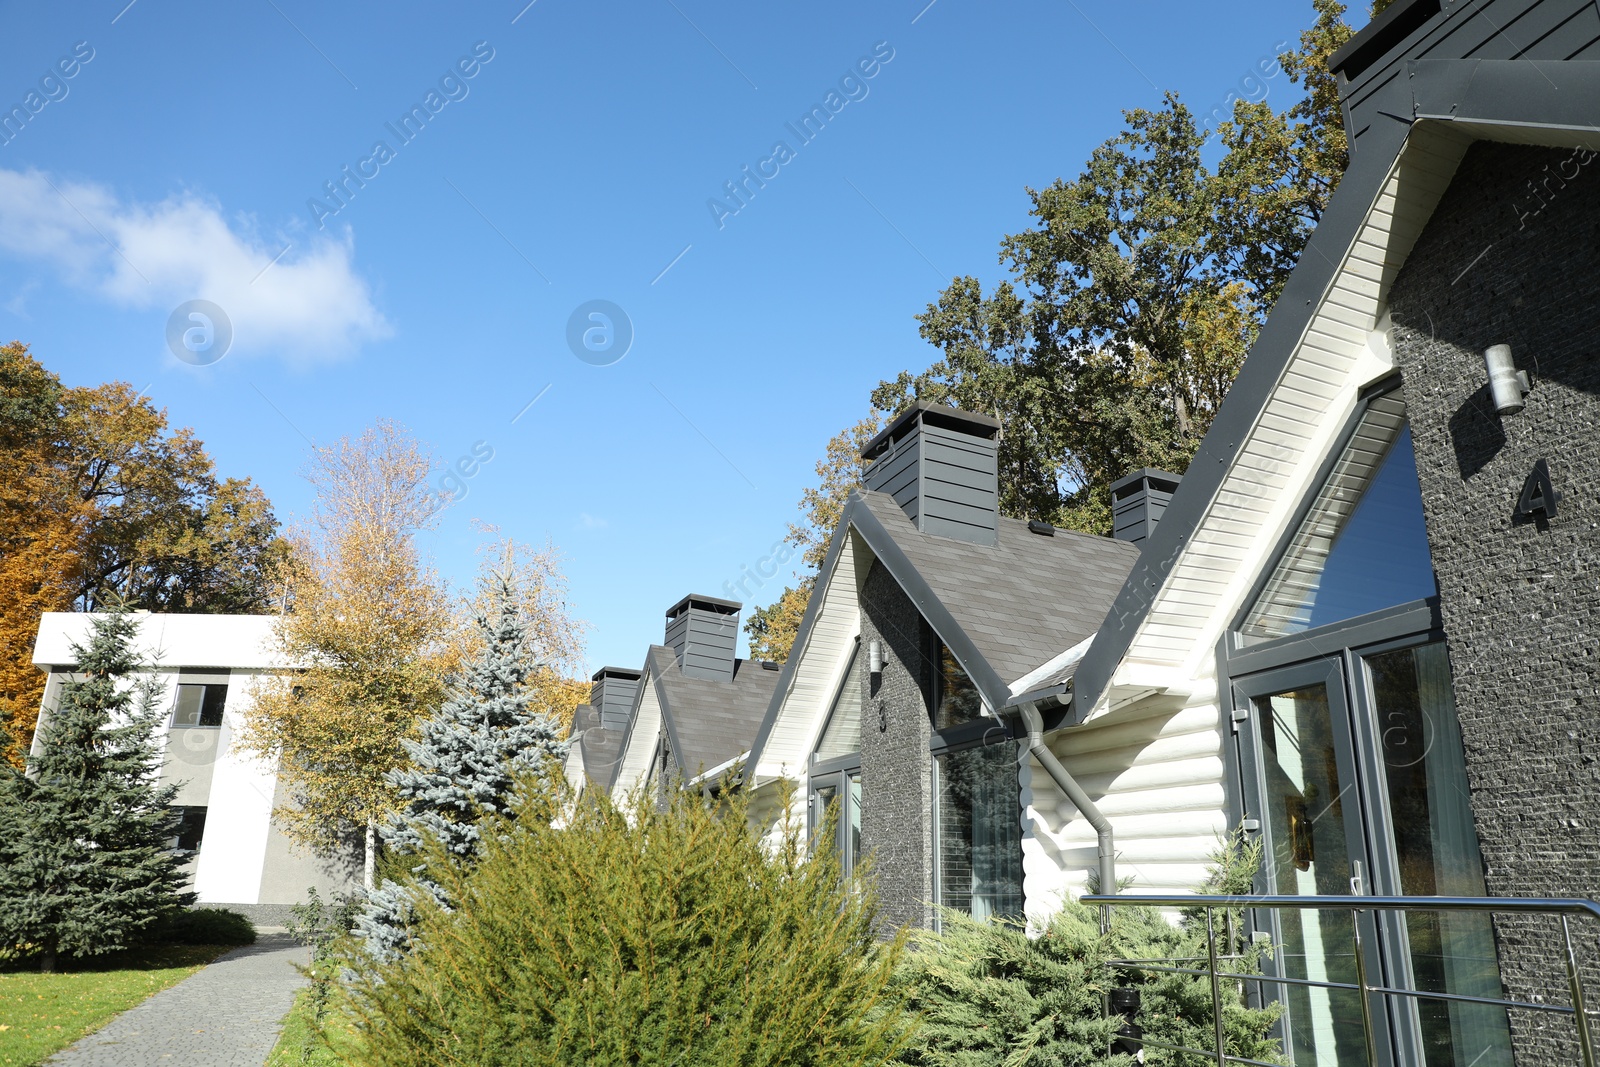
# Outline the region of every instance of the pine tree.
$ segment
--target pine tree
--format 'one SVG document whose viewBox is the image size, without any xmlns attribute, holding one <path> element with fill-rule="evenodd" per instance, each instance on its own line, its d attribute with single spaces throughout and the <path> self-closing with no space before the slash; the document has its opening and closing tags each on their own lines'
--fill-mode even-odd
<svg viewBox="0 0 1600 1067">
<path fill-rule="evenodd" d="M 14 949 L 33 945 L 41 954 L 41 970 L 54 971 L 58 953 L 89 956 L 125 949 L 161 916 L 192 902 L 193 895 L 183 890 L 182 859 L 169 845 L 177 833 L 176 785 L 159 785 L 160 749 L 156 729 L 164 709 L 158 705 L 158 691 L 131 646 L 140 624 L 123 606 L 93 618 L 89 646 L 72 645 L 82 680 L 64 687 L 59 703 L 41 732 L 38 752 L 28 758 L 26 775 L 5 766 L 0 773 L 0 825 L 6 828 L 0 851 L 0 945 Z"/>
<path fill-rule="evenodd" d="M 404 807 L 380 829 L 384 848 L 391 856 L 416 857 L 435 841 L 454 864 L 469 863 L 479 850 L 479 820 L 487 814 L 508 815 L 514 784 L 529 775 L 546 780 L 557 775 L 568 748 L 555 717 L 530 707 L 535 695 L 529 681 L 539 668 L 527 619 L 509 568 L 489 577 L 491 609 L 475 619 L 483 637 L 483 650 L 454 685 L 442 708 L 422 724 L 419 739 L 404 743 L 412 765 L 388 776 Z M 368 893 L 367 906 L 358 926 L 375 958 L 390 962 L 408 949 L 415 920 L 414 894 L 423 891 L 447 909 L 450 902 L 424 864 L 417 864 L 403 884 L 387 879 Z"/>
</svg>

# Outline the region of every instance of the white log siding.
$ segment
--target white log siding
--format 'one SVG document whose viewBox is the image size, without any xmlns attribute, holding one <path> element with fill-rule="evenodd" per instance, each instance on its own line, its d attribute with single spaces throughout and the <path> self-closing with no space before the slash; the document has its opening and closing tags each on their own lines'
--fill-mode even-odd
<svg viewBox="0 0 1600 1067">
<path fill-rule="evenodd" d="M 1230 462 L 1228 473 L 1186 546 L 1181 550 L 1113 678 L 1101 706 L 1089 710 L 1090 721 L 1151 692 L 1181 692 L 1214 675 L 1215 645 L 1280 542 L 1326 456 L 1331 452 L 1355 407 L 1360 389 L 1393 368 L 1392 354 L 1381 334 L 1388 289 L 1448 184 L 1471 138 L 1438 122 L 1419 121 L 1309 324 L 1264 410 Z"/>
<path fill-rule="evenodd" d="M 1191 891 L 1205 879 L 1211 859 L 1227 830 L 1222 723 L 1214 693 L 1204 693 L 1181 703 L 1157 698 L 1145 700 L 1088 724 L 1047 735 L 1050 749 L 1099 806 L 1114 828 L 1118 880 L 1133 879 L 1133 892 Z M 1030 755 L 1021 767 L 1025 910 L 1031 927 L 1038 928 L 1068 898 L 1087 892 L 1089 873 L 1096 868 L 1097 837 L 1093 828 Z"/>
</svg>

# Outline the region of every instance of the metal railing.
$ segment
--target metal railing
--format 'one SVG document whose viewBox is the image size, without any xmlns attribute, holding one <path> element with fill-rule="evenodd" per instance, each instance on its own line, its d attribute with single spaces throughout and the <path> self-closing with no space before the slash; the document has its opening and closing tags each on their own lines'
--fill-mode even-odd
<svg viewBox="0 0 1600 1067">
<path fill-rule="evenodd" d="M 1372 995 L 1476 1004 L 1570 1016 L 1573 1020 L 1584 1067 L 1598 1067 L 1582 978 L 1574 946 L 1571 916 L 1586 916 L 1600 921 L 1600 904 L 1586 899 L 1548 898 L 1489 898 L 1434 896 L 1261 896 L 1141 895 L 1084 895 L 1080 902 L 1103 907 L 1130 906 L 1203 910 L 1206 918 L 1207 956 L 1192 959 L 1112 960 L 1111 965 L 1123 969 L 1209 976 L 1214 1014 L 1215 1045 L 1212 1050 L 1195 1049 L 1146 1038 L 1137 1039 L 1146 1045 L 1203 1057 L 1222 1067 L 1230 1064 L 1275 1067 L 1262 1061 L 1226 1053 L 1222 985 L 1223 979 L 1271 985 L 1289 985 L 1351 991 L 1359 995 L 1363 1033 L 1369 1063 L 1375 1067 L 1380 1063 L 1371 1002 Z M 1565 1005 L 1376 986 L 1368 979 L 1360 917 L 1367 911 L 1446 911 L 1557 916 L 1560 924 L 1571 1003 Z M 1232 946 L 1232 911 L 1247 910 L 1342 910 L 1351 912 L 1356 983 L 1320 981 L 1267 974 L 1248 974 L 1219 970 L 1219 964 L 1245 958 L 1241 955 L 1218 952 L 1215 913 L 1221 909 L 1229 924 L 1228 945 Z M 1203 961 L 1205 969 L 1178 967 L 1169 964 Z"/>
</svg>

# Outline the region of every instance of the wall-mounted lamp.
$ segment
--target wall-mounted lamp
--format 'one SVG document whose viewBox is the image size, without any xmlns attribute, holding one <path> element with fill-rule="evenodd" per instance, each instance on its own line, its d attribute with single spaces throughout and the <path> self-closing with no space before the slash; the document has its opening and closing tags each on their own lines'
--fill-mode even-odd
<svg viewBox="0 0 1600 1067">
<path fill-rule="evenodd" d="M 1498 344 L 1489 347 L 1484 354 L 1492 399 L 1498 414 L 1502 416 L 1514 414 L 1523 410 L 1525 405 L 1524 398 L 1530 391 L 1531 387 L 1527 372 L 1516 369 L 1510 345 Z"/>
<path fill-rule="evenodd" d="M 875 639 L 869 642 L 868 651 L 868 657 L 869 675 L 881 675 L 884 665 L 881 643 Z"/>
</svg>

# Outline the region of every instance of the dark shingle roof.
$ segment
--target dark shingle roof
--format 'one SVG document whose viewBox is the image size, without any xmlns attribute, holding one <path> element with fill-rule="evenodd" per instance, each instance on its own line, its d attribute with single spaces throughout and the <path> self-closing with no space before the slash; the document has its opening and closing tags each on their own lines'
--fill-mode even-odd
<svg viewBox="0 0 1600 1067">
<path fill-rule="evenodd" d="M 585 774 L 601 791 L 608 791 L 614 778 L 625 734 L 620 730 L 606 730 L 602 727 L 598 710 L 588 704 L 581 704 L 575 710 L 570 735 L 580 751 Z"/>
<path fill-rule="evenodd" d="M 986 546 L 920 532 L 888 493 L 857 491 L 862 503 L 899 547 L 913 567 L 999 677 L 1010 684 L 1096 632 L 1139 555 L 1139 547 L 1121 540 L 1061 530 L 1050 536 L 1032 533 L 1024 521 L 1000 517 L 998 545 Z"/>
<path fill-rule="evenodd" d="M 650 648 L 649 663 L 661 699 L 663 728 L 667 730 L 680 767 L 685 776 L 690 778 L 748 752 L 775 690 L 780 672 L 764 669 L 757 660 L 735 660 L 733 681 L 727 682 L 684 676 L 671 649 L 657 645 Z"/>
</svg>

